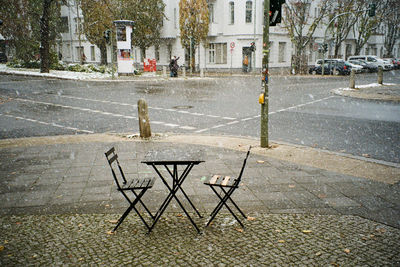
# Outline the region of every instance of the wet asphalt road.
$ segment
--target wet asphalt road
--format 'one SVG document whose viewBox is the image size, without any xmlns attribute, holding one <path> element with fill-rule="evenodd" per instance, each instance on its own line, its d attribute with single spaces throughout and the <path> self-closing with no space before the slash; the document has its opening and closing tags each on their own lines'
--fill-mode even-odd
<svg viewBox="0 0 400 267">
<path fill-rule="evenodd" d="M 238 135 L 258 138 L 260 134 L 260 106 L 257 100 L 262 88 L 258 77 L 239 77 L 207 78 L 200 80 L 188 80 L 178 79 L 166 81 L 158 80 L 135 82 L 83 82 L 0 75 L 0 139 L 11 138 L 71 134 L 103 133 L 107 132 L 130 133 L 138 132 L 137 108 L 135 103 L 143 97 L 149 105 L 149 114 L 153 132 L 166 133 L 170 132 L 192 134 Z M 348 86 L 348 77 L 286 77 L 274 76 L 270 80 L 269 132 L 270 140 L 299 144 L 391 162 L 400 163 L 400 107 L 399 103 L 373 101 L 349 98 L 333 95 L 330 90 Z M 357 78 L 357 84 L 366 84 L 376 82 L 376 74 L 359 74 Z M 400 71 L 385 72 L 385 82 L 400 84 Z"/>
</svg>

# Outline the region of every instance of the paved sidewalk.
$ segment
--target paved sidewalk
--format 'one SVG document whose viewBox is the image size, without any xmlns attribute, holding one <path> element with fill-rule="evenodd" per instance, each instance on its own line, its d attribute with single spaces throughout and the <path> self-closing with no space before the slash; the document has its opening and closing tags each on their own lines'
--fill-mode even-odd
<svg viewBox="0 0 400 267">
<path fill-rule="evenodd" d="M 257 146 L 258 140 L 232 137 L 210 136 L 162 136 L 146 141 L 115 135 L 77 135 L 69 136 L 0 140 L 0 184 L 0 265 L 120 265 L 125 264 L 162 266 L 179 265 L 329 265 L 351 266 L 358 265 L 400 265 L 400 183 L 400 166 L 370 161 L 303 147 L 275 143 L 268 151 Z M 113 236 L 106 233 L 113 228 L 113 223 L 128 206 L 116 190 L 103 152 L 115 145 L 128 176 L 155 176 L 155 171 L 140 163 L 147 151 L 177 147 L 189 150 L 204 150 L 207 162 L 194 167 L 183 186 L 203 215 L 209 214 L 218 201 L 210 189 L 202 184 L 203 180 L 213 174 L 237 175 L 248 145 L 255 145 L 244 174 L 242 187 L 233 196 L 251 219 L 245 222 L 246 227 L 243 233 L 229 214 L 223 212 L 209 228 L 204 229 L 205 219 L 196 219 L 205 233 L 197 234 L 176 203 L 172 202 L 165 216 L 150 235 L 146 235 L 144 227 L 133 212 Z M 167 192 L 159 179 L 144 199 L 153 210 L 157 209 Z"/>
<path fill-rule="evenodd" d="M 386 101 L 400 102 L 400 84 L 393 84 L 383 83 L 383 86 L 376 83 L 372 84 L 362 86 L 358 85 L 355 89 L 345 88 L 341 88 L 332 90 L 332 92 L 339 95 L 357 98 L 373 100 Z"/>
</svg>

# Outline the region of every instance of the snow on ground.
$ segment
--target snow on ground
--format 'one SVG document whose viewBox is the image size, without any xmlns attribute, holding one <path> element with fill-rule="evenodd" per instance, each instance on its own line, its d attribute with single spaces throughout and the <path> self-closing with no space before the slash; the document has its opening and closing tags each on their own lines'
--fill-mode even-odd
<svg viewBox="0 0 400 267">
<path fill-rule="evenodd" d="M 0 73 L 14 74 L 34 76 L 40 77 L 57 78 L 76 80 L 80 80 L 103 79 L 110 79 L 112 74 L 105 74 L 97 72 L 90 73 L 84 72 L 61 71 L 54 70 L 50 70 L 50 73 L 40 73 L 39 69 L 34 69 L 12 68 L 8 67 L 4 64 L 0 64 Z"/>
</svg>

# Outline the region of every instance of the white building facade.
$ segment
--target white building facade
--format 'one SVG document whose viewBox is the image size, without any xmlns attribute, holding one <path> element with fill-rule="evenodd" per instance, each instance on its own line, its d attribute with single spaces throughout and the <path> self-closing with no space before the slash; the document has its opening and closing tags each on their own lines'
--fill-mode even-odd
<svg viewBox="0 0 400 267">
<path fill-rule="evenodd" d="M 241 71 L 244 57 L 248 55 L 249 65 L 253 70 L 260 70 L 262 62 L 263 15 L 264 0 L 208 0 L 210 23 L 207 44 L 201 44 L 196 50 L 196 67 L 214 71 Z M 80 62 L 80 50 L 85 54 L 86 63 L 100 63 L 100 51 L 95 45 L 88 42 L 78 26 L 83 19 L 81 11 L 75 4 L 75 0 L 70 0 L 70 6 L 62 6 L 61 13 L 65 27 L 62 34 L 62 38 L 59 42 L 59 47 L 64 62 Z M 188 52 L 183 49 L 180 42 L 179 19 L 179 0 L 164 0 L 165 6 L 165 15 L 160 42 L 146 51 L 146 58 L 153 58 L 157 60 L 157 67 L 168 66 L 171 57 L 176 56 L 181 58 L 177 63 L 188 65 Z M 291 58 L 295 49 L 286 30 L 279 24 L 274 27 L 270 27 L 270 52 L 269 67 L 276 70 L 289 71 L 291 64 Z M 314 34 L 314 41 L 310 43 L 307 52 L 308 61 L 310 65 L 314 64 L 315 60 L 323 57 L 318 51 L 318 45 L 323 43 L 326 26 L 320 24 Z M 360 53 L 382 57 L 384 53 L 383 36 L 379 35 L 373 35 Z M 339 54 L 343 59 L 355 53 L 355 39 L 351 32 L 347 39 L 342 43 Z M 134 60 L 138 67 L 144 62 L 139 48 L 133 47 Z M 317 1 L 311 1 L 311 12 L 318 12 Z M 400 48 L 397 44 L 393 52 L 396 57 L 400 57 Z M 255 43 L 256 49 L 254 53 L 250 50 L 251 42 Z M 109 62 L 111 53 L 109 46 L 108 57 Z"/>
</svg>

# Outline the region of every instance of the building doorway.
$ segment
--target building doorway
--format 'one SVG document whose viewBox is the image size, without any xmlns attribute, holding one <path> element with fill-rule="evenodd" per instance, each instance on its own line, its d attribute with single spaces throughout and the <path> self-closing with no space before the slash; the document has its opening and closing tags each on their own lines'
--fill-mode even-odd
<svg viewBox="0 0 400 267">
<path fill-rule="evenodd" d="M 243 72 L 249 72 L 251 71 L 252 61 L 252 52 L 251 47 L 243 47 L 242 50 L 242 68 Z"/>
</svg>

